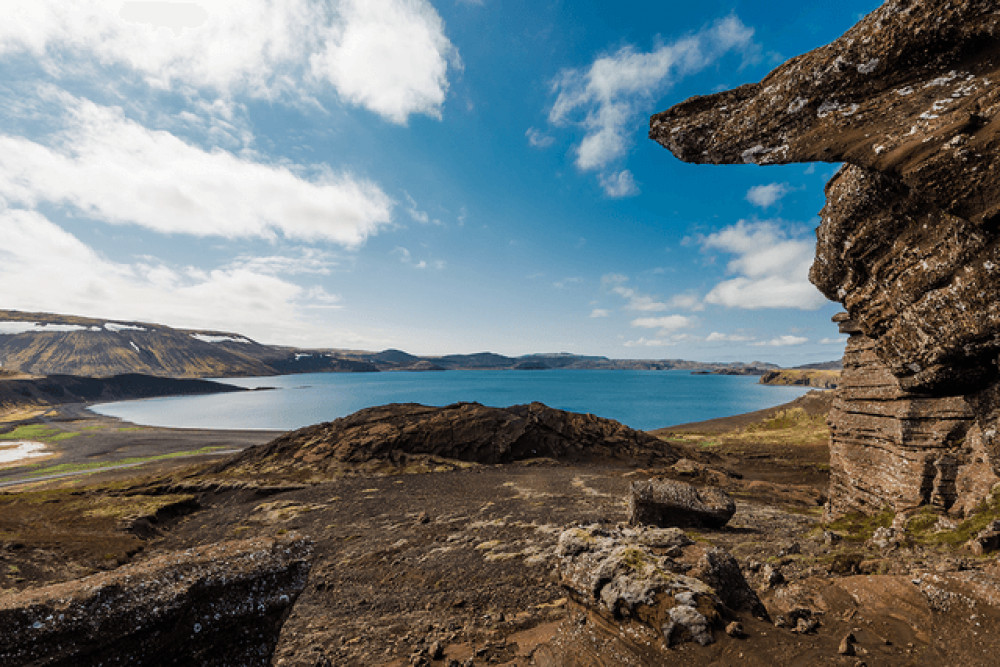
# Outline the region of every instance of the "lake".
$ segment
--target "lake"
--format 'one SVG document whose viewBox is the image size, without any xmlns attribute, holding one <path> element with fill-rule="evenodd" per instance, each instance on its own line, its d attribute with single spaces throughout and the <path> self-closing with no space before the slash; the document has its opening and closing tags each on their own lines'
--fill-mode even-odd
<svg viewBox="0 0 1000 667">
<path fill-rule="evenodd" d="M 440 406 L 462 401 L 474 401 L 495 407 L 538 401 L 556 408 L 614 419 L 632 427 L 645 430 L 743 413 L 782 404 L 806 393 L 807 388 L 760 385 L 756 376 L 694 375 L 687 371 L 564 370 L 520 371 L 516 370 L 433 372 L 321 373 L 253 378 L 228 378 L 220 381 L 248 388 L 271 387 L 275 390 L 136 400 L 95 405 L 92 411 L 139 424 L 175 428 L 244 429 L 289 430 L 341 417 L 366 407 L 396 402 L 411 402 Z"/>
</svg>

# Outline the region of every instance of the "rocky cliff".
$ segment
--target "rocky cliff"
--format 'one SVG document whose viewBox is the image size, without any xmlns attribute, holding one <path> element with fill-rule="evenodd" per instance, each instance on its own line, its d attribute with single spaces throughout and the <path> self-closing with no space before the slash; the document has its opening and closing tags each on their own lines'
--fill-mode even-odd
<svg viewBox="0 0 1000 667">
<path fill-rule="evenodd" d="M 1000 369 L 1000 282 L 1000 151 L 1000 7 L 991 0 L 890 0 L 833 43 L 788 61 L 759 82 L 710 96 L 693 98 L 651 118 L 650 136 L 684 160 L 694 162 L 776 164 L 813 161 L 846 163 L 828 184 L 811 279 L 828 297 L 843 304 L 849 315 L 841 323 L 851 333 L 837 405 L 832 416 L 833 507 L 837 510 L 934 503 L 959 513 L 974 506 L 1000 473 Z"/>
</svg>

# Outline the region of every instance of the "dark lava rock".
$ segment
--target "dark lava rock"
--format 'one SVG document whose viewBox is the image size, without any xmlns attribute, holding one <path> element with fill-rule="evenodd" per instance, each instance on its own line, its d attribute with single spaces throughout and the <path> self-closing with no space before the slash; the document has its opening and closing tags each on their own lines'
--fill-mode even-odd
<svg viewBox="0 0 1000 667">
<path fill-rule="evenodd" d="M 828 184 L 811 279 L 828 298 L 841 302 L 849 313 L 841 321 L 841 331 L 851 334 L 835 406 L 832 413 L 831 502 L 833 512 L 931 504 L 962 514 L 984 499 L 1000 470 L 1000 208 L 1000 8 L 994 0 L 889 0 L 835 42 L 788 61 L 758 83 L 684 102 L 651 118 L 650 136 L 684 160 L 694 162 L 776 164 L 817 161 L 846 163 Z"/>
<path fill-rule="evenodd" d="M 218 543 L 214 545 L 160 555 L 149 560 L 80 579 L 0 596 L 0 664 L 127 665 L 193 664 L 232 665 L 268 665 L 282 625 L 294 601 L 304 587 L 310 567 L 310 544 L 300 539 L 253 539 Z"/>
<path fill-rule="evenodd" d="M 663 527 L 680 526 L 720 528 L 732 518 L 736 508 L 733 499 L 722 490 L 711 487 L 698 488 L 684 482 L 669 480 L 646 480 L 632 483 L 628 499 L 629 523 Z"/>
<path fill-rule="evenodd" d="M 422 455 L 487 464 L 498 464 L 534 458 L 549 458 L 567 461 L 616 460 L 671 463 L 680 458 L 669 445 L 649 434 L 631 429 L 616 421 L 553 409 L 539 403 L 502 408 L 487 407 L 477 403 L 460 403 L 441 408 L 412 404 L 393 404 L 365 409 L 346 417 L 289 433 L 265 445 L 247 450 L 216 470 L 223 472 L 261 470 L 271 472 L 303 470 L 321 474 L 341 469 L 344 464 L 356 464 L 377 460 L 405 464 L 408 456 Z"/>
</svg>

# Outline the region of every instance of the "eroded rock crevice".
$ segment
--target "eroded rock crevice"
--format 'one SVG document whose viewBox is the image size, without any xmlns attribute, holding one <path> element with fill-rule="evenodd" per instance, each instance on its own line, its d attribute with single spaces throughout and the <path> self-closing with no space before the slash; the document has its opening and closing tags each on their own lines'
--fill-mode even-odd
<svg viewBox="0 0 1000 667">
<path fill-rule="evenodd" d="M 890 0 L 833 43 L 788 61 L 758 83 L 684 102 L 651 118 L 650 137 L 689 162 L 777 164 L 816 161 L 846 163 L 828 183 L 810 278 L 828 298 L 842 303 L 848 313 L 839 324 L 850 336 L 845 354 L 845 370 L 832 414 L 831 505 L 836 512 L 931 505 L 961 515 L 986 498 L 1000 471 L 1000 444 L 997 440 L 1000 408 L 1000 252 L 1000 6 L 985 0 Z"/>
</svg>

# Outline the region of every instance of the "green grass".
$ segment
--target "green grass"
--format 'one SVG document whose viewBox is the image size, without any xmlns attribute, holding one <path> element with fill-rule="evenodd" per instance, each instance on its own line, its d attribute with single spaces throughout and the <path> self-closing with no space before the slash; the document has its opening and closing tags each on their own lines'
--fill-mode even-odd
<svg viewBox="0 0 1000 667">
<path fill-rule="evenodd" d="M 0 441 L 30 440 L 34 440 L 46 442 L 55 442 L 68 439 L 80 435 L 78 432 L 68 432 L 58 429 L 38 424 L 22 425 L 7 433 L 0 434 Z"/>
<path fill-rule="evenodd" d="M 33 477 L 72 472 L 80 472 L 114 466 L 132 465 L 137 464 L 184 457 L 208 454 L 227 447 L 209 446 L 194 450 L 189 450 L 145 457 L 133 457 L 110 461 L 99 461 L 84 463 L 70 463 L 51 465 L 33 469 L 29 474 Z"/>
<path fill-rule="evenodd" d="M 930 546 L 938 545 L 952 547 L 956 547 L 966 543 L 988 526 L 995 520 L 1000 519 L 1000 490 L 993 493 L 980 504 L 969 517 L 956 526 L 954 530 L 949 530 L 934 532 L 933 528 L 937 523 L 939 515 L 930 508 L 924 508 L 908 520 L 905 527 L 906 534 L 914 543 Z"/>
<path fill-rule="evenodd" d="M 849 513 L 825 525 L 824 528 L 840 534 L 845 541 L 854 542 L 865 542 L 871 538 L 878 527 L 891 527 L 895 514 L 891 509 L 886 508 L 874 515 L 867 515 L 860 513 Z"/>
</svg>

